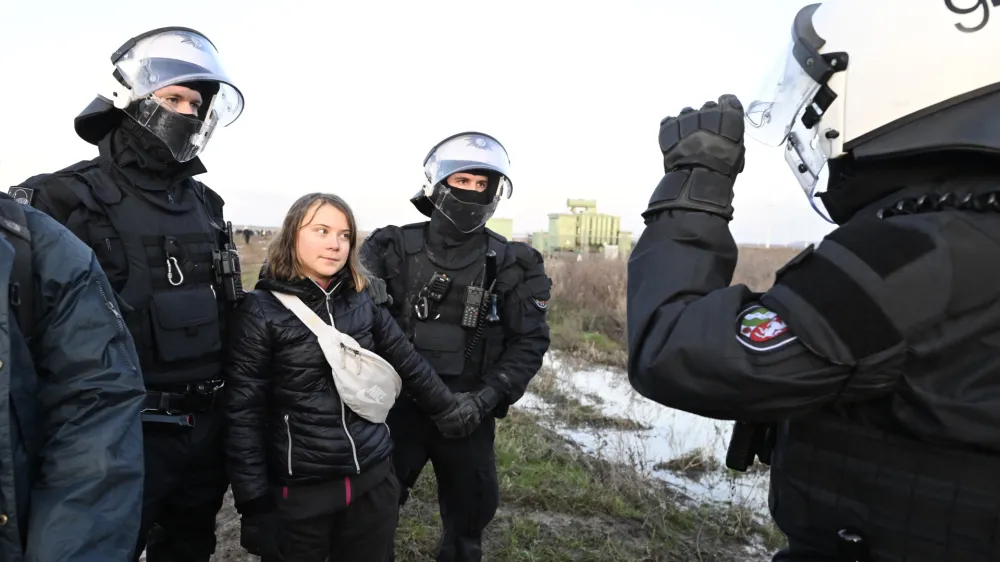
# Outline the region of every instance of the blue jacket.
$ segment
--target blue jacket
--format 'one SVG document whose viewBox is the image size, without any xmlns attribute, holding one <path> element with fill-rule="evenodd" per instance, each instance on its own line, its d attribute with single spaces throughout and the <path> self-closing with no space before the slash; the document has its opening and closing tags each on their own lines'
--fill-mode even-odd
<svg viewBox="0 0 1000 562">
<path fill-rule="evenodd" d="M 130 562 L 139 530 L 144 470 L 140 411 L 145 392 L 131 336 L 120 321 L 120 310 L 106 277 L 90 249 L 50 217 L 25 205 L 23 209 L 30 237 L 36 314 L 31 334 L 22 334 L 10 299 L 15 246 L 9 228 L 0 234 L 0 562 Z"/>
</svg>

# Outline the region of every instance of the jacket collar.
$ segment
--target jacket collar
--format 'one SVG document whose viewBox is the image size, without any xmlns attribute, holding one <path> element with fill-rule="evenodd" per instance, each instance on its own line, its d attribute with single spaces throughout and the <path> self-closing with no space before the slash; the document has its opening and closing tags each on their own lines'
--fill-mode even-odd
<svg viewBox="0 0 1000 562">
<path fill-rule="evenodd" d="M 280 292 L 296 296 L 309 306 L 322 305 L 327 299 L 336 297 L 353 284 L 346 267 L 332 277 L 328 287 L 322 287 L 310 278 L 298 278 L 287 280 L 280 280 L 268 277 L 264 277 L 259 280 L 255 288 Z"/>
</svg>

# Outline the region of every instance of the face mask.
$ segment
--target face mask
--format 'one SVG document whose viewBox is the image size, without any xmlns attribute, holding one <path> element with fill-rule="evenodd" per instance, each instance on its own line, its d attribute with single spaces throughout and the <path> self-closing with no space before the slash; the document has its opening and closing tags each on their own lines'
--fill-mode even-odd
<svg viewBox="0 0 1000 562">
<path fill-rule="evenodd" d="M 214 130 L 216 121 L 210 117 L 205 123 L 196 117 L 179 113 L 165 106 L 153 96 L 133 103 L 126 111 L 137 123 L 158 138 L 169 151 L 177 162 L 185 162 L 194 158 L 203 151 Z"/>
</svg>

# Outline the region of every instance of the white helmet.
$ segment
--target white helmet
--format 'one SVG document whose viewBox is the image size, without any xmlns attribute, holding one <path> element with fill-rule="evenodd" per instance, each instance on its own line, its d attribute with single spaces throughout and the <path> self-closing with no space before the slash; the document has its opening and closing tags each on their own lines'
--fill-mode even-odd
<svg viewBox="0 0 1000 562">
<path fill-rule="evenodd" d="M 815 209 L 813 198 L 820 173 L 827 161 L 850 153 L 855 160 L 911 155 L 945 150 L 1000 153 L 1000 123 L 990 120 L 1000 118 L 1000 102 L 991 95 L 1000 90 L 1000 67 L 994 58 L 1000 49 L 1000 23 L 988 26 L 992 1 L 980 0 L 973 7 L 957 8 L 953 0 L 828 0 L 801 8 L 793 22 L 790 46 L 776 88 L 771 81 L 768 95 L 745 104 L 746 134 L 766 144 L 786 146 L 785 157 Z"/>
<path fill-rule="evenodd" d="M 194 158 L 202 152 L 218 126 L 226 127 L 239 117 L 244 107 L 243 95 L 224 68 L 215 45 L 202 33 L 186 27 L 166 27 L 152 30 L 130 39 L 112 54 L 111 59 L 114 69 L 108 78 L 109 88 L 106 96 L 99 94 L 75 120 L 75 128 L 80 137 L 95 145 L 120 121 L 121 115 L 113 109 L 121 110 L 137 123 L 159 138 L 180 163 Z M 172 111 L 160 101 L 155 92 L 170 85 L 181 85 L 200 91 L 205 103 L 194 117 Z"/>
</svg>

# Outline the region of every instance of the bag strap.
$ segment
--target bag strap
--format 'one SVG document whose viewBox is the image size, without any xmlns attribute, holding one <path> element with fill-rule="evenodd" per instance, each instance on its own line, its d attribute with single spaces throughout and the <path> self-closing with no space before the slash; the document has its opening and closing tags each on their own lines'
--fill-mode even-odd
<svg viewBox="0 0 1000 562">
<path fill-rule="evenodd" d="M 319 338 L 330 335 L 331 331 L 340 334 L 337 330 L 325 322 L 298 297 L 284 293 L 274 291 L 270 291 L 283 305 L 291 311 Z"/>
<path fill-rule="evenodd" d="M 270 291 L 278 300 L 298 317 L 317 337 L 322 348 L 326 337 L 333 336 L 336 343 L 343 345 L 384 365 L 394 372 L 395 368 L 382 357 L 364 348 L 352 337 L 338 330 L 324 321 L 311 309 L 296 296 L 278 292 Z"/>
</svg>

